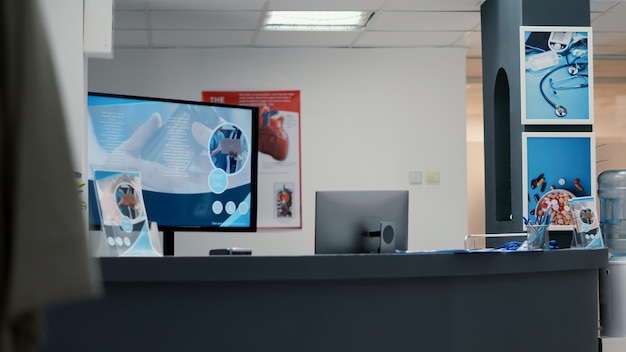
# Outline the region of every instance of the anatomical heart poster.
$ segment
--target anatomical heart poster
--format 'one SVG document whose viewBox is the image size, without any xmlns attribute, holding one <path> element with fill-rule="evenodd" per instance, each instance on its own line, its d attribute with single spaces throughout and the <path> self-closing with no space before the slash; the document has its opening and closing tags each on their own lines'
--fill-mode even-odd
<svg viewBox="0 0 626 352">
<path fill-rule="evenodd" d="M 285 90 L 283 91 L 202 91 L 202 100 L 206 102 L 250 106 L 255 106 L 259 108 L 258 159 L 258 201 L 257 228 L 301 228 L 301 184 L 300 141 L 300 90 Z"/>
</svg>

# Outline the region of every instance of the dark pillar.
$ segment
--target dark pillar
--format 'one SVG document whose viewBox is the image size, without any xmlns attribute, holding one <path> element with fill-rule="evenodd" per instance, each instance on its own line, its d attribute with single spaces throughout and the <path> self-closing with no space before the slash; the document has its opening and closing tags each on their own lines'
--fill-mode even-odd
<svg viewBox="0 0 626 352">
<path fill-rule="evenodd" d="M 523 231 L 522 215 L 524 198 L 522 194 L 522 131 L 591 131 L 591 126 L 521 126 L 520 69 L 520 26 L 590 26 L 590 9 L 589 0 L 486 0 L 481 7 L 484 124 L 486 233 L 506 233 Z"/>
</svg>

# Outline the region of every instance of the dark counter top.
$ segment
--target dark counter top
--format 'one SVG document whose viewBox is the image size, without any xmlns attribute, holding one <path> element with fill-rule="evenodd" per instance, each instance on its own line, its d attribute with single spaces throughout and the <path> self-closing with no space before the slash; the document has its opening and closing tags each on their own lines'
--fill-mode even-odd
<svg viewBox="0 0 626 352">
<path fill-rule="evenodd" d="M 121 257 L 100 259 L 104 283 L 125 282 L 236 282 L 267 281 L 298 281 L 440 277 L 514 274 L 518 273 L 585 270 L 608 266 L 608 249 L 596 249 L 564 249 L 548 251 L 516 252 L 476 252 L 454 251 L 426 252 L 399 254 L 364 254 L 289 256 L 221 256 L 199 257 Z"/>
<path fill-rule="evenodd" d="M 477 252 L 453 251 L 419 254 L 271 256 L 144 257 L 100 258 L 105 294 L 99 299 L 47 310 L 46 344 L 41 351 L 135 351 L 139 345 L 142 350 L 167 351 L 388 351 L 495 351 L 524 352 L 537 350 L 579 352 L 597 351 L 599 306 L 598 302 L 600 269 L 608 266 L 608 249 L 575 250 L 563 249 L 543 252 Z M 520 327 L 531 327 L 532 338 L 526 338 Z"/>
</svg>

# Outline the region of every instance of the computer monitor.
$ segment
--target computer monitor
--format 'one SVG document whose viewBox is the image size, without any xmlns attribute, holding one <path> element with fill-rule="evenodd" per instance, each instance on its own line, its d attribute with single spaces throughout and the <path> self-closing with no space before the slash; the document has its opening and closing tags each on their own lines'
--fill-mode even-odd
<svg viewBox="0 0 626 352">
<path fill-rule="evenodd" d="M 408 244 L 408 230 L 409 192 L 405 190 L 354 190 L 350 191 L 316 191 L 315 222 L 315 254 L 336 254 L 389 252 L 389 242 L 385 247 L 385 239 L 389 239 L 389 230 L 392 230 L 393 243 L 391 245 L 391 252 L 398 250 L 406 251 Z"/>
<path fill-rule="evenodd" d="M 93 228 L 99 228 L 100 220 L 94 184 L 94 170 L 125 171 L 139 173 L 141 177 L 142 190 L 148 221 L 157 223 L 159 229 L 169 234 L 175 231 L 229 232 L 236 231 L 246 232 L 256 231 L 257 203 L 258 108 L 204 102 L 89 92 L 88 97 L 88 111 L 89 221 Z"/>
</svg>

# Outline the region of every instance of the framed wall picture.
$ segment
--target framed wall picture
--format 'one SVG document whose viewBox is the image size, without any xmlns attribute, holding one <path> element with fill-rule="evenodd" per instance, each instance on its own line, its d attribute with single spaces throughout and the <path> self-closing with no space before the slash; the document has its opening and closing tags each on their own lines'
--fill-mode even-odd
<svg viewBox="0 0 626 352">
<path fill-rule="evenodd" d="M 551 220 L 551 229 L 560 230 L 573 230 L 573 223 L 568 206 L 568 200 L 575 197 L 592 196 L 596 195 L 595 168 L 595 138 L 593 132 L 523 132 L 522 137 L 522 151 L 523 193 L 527 198 L 523 206 L 524 217 L 534 222 L 538 217 L 545 216 L 549 213 Z"/>
<path fill-rule="evenodd" d="M 523 124 L 529 125 L 554 124 L 593 124 L 593 50 L 591 27 L 522 26 L 520 30 L 521 119 Z"/>
<path fill-rule="evenodd" d="M 282 90 L 278 91 L 202 91 L 202 100 L 208 102 L 259 107 L 258 170 L 258 190 L 257 229 L 297 229 L 302 228 L 301 195 L 300 126 L 301 117 L 300 110 L 300 90 Z"/>
</svg>

